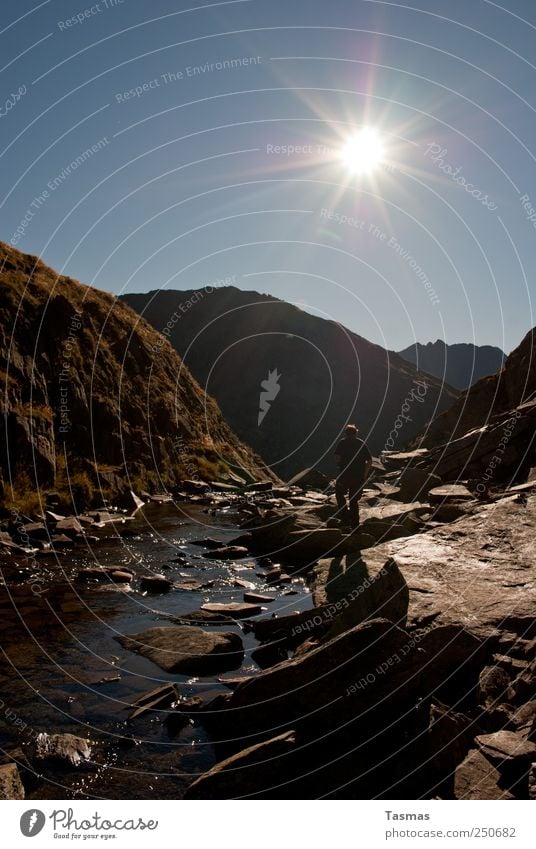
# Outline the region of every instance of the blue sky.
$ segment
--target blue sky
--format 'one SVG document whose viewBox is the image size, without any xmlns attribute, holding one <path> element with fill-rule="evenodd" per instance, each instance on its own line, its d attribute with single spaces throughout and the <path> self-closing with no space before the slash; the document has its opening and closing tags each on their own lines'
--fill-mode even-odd
<svg viewBox="0 0 536 849">
<path fill-rule="evenodd" d="M 536 9 L 532 1 L 416 0 L 414 4 L 353 0 L 295 2 L 266 0 L 215 3 L 127 0 L 84 2 L 5 0 L 1 26 L 0 167 L 1 171 L 0 238 L 42 258 L 64 273 L 116 293 L 160 288 L 194 288 L 230 278 L 238 287 L 270 293 L 340 322 L 373 341 L 395 350 L 418 340 L 474 341 L 511 350 L 534 323 L 536 223 L 536 66 L 534 56 Z M 375 127 L 384 144 L 384 161 L 371 174 L 353 174 L 338 154 L 348 138 L 363 126 Z"/>
</svg>

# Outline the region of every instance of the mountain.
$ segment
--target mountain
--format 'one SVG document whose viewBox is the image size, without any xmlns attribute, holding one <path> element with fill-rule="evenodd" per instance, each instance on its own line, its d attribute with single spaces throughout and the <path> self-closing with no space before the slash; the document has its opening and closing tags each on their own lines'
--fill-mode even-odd
<svg viewBox="0 0 536 849">
<path fill-rule="evenodd" d="M 484 376 L 494 374 L 502 368 L 506 356 L 500 348 L 489 346 L 476 346 L 468 343 L 452 344 L 447 345 L 444 341 L 439 340 L 424 344 L 418 343 L 398 352 L 401 357 L 417 366 L 421 370 L 445 381 L 450 385 L 460 390 L 464 390 Z"/>
<path fill-rule="evenodd" d="M 99 496 L 112 497 L 130 487 L 158 490 L 176 484 L 181 478 L 220 478 L 233 469 L 247 478 L 265 477 L 269 474 L 261 460 L 232 433 L 214 400 L 205 395 L 168 341 L 126 305 L 113 296 L 57 274 L 38 259 L 0 242 L 0 358 L 1 410 L 4 421 L 4 438 L 0 445 L 0 495 L 6 503 L 21 504 L 35 488 L 69 491 L 85 502 Z"/>
<path fill-rule="evenodd" d="M 529 331 L 520 344 L 506 359 L 500 371 L 496 374 L 482 378 L 463 393 L 451 407 L 431 423 L 422 439 L 422 445 L 429 446 L 442 444 L 455 439 L 473 429 L 480 428 L 514 410 L 521 405 L 534 399 L 536 395 L 536 357 L 535 352 L 536 328 Z"/>
<path fill-rule="evenodd" d="M 334 472 L 333 451 L 345 423 L 356 422 L 372 451 L 398 447 L 421 431 L 428 421 L 452 404 L 459 393 L 433 376 L 425 375 L 396 354 L 371 343 L 336 322 L 319 318 L 276 298 L 230 286 L 186 291 L 157 290 L 146 294 L 126 294 L 124 300 L 168 338 L 204 389 L 215 397 L 232 428 L 257 451 L 278 475 L 288 478 L 301 469 L 314 466 L 330 474 Z"/>
<path fill-rule="evenodd" d="M 484 377 L 462 394 L 452 407 L 436 418 L 414 442 L 413 447 L 419 449 L 407 455 L 408 463 L 441 477 L 444 482 L 468 481 L 472 491 L 483 498 L 496 489 L 513 483 L 518 484 L 536 479 L 536 374 L 535 355 L 536 329 L 532 329 L 525 337 L 517 348 L 508 356 L 502 369 L 495 375 Z"/>
</svg>

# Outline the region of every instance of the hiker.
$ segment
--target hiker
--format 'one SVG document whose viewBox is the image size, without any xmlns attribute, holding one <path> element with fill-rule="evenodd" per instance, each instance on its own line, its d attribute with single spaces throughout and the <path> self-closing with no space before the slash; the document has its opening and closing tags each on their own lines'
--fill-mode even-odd
<svg viewBox="0 0 536 849">
<path fill-rule="evenodd" d="M 344 514 L 348 515 L 351 529 L 357 529 L 359 525 L 359 499 L 365 481 L 372 465 L 372 457 L 365 443 L 358 437 L 358 428 L 352 424 L 345 426 L 344 434 L 335 451 L 340 471 L 336 481 L 336 498 L 339 511 L 342 511 L 344 522 Z M 348 494 L 348 506 L 346 499 Z"/>
</svg>

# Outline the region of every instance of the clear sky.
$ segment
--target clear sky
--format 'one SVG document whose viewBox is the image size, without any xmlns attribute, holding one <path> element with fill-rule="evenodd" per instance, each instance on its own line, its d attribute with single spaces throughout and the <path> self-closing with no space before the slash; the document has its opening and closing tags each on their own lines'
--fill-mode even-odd
<svg viewBox="0 0 536 849">
<path fill-rule="evenodd" d="M 1 176 L 0 237 L 74 277 L 115 293 L 164 287 L 188 289 L 229 279 L 239 287 L 269 293 L 341 322 L 367 338 L 392 349 L 437 339 L 499 345 L 509 352 L 534 323 L 536 232 L 536 4 L 531 0 L 411 0 L 406 4 L 366 0 L 235 0 L 208 3 L 167 0 L 47 0 L 3 0 L 1 32 L 0 161 Z M 346 143 L 363 127 L 373 128 L 384 157 L 369 172 L 360 161 L 340 159 Z"/>
</svg>

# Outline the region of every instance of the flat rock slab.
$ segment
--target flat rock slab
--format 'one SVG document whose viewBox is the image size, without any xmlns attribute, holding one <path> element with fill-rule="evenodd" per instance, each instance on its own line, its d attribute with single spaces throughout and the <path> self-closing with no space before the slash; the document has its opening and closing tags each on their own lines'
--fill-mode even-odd
<svg viewBox="0 0 536 849">
<path fill-rule="evenodd" d="M 428 494 L 431 501 L 435 502 L 442 501 L 446 499 L 457 500 L 471 500 L 475 498 L 468 488 L 463 485 L 455 484 L 436 487 L 430 490 Z"/>
<path fill-rule="evenodd" d="M 361 557 L 369 573 L 374 574 L 392 556 L 406 579 L 410 592 L 408 623 L 414 625 L 451 624 L 463 627 L 484 638 L 501 631 L 510 631 L 529 638 L 536 634 L 536 559 L 534 555 L 534 540 L 536 524 L 536 497 L 529 497 L 526 505 L 516 503 L 515 497 L 508 497 L 496 503 L 478 507 L 476 512 L 449 525 L 380 545 L 362 552 Z"/>
<path fill-rule="evenodd" d="M 536 743 L 528 741 L 521 733 L 503 730 L 490 734 L 476 736 L 475 741 L 483 754 L 492 761 L 501 763 L 516 760 L 527 760 L 532 761 L 536 760 Z"/>
<path fill-rule="evenodd" d="M 149 659 L 168 672 L 196 675 L 208 675 L 238 667 L 242 661 L 244 653 L 241 637 L 233 632 L 211 633 L 192 626 L 156 627 L 139 633 L 117 638 L 123 647 L 136 652 Z"/>
<path fill-rule="evenodd" d="M 211 550 L 210 554 L 202 555 L 206 559 L 217 559 L 221 560 L 236 559 L 240 559 L 249 556 L 248 549 L 242 546 L 226 546 Z"/>
<path fill-rule="evenodd" d="M 263 604 L 270 603 L 275 601 L 275 596 L 263 594 L 252 592 L 245 592 L 244 595 L 244 602 L 252 604 Z"/>
<path fill-rule="evenodd" d="M 236 618 L 247 618 L 259 614 L 262 610 L 260 604 L 233 602 L 229 603 L 206 603 L 200 606 L 202 610 L 212 613 L 221 614 Z"/>
<path fill-rule="evenodd" d="M 286 756 L 295 749 L 295 733 L 291 731 L 252 746 L 220 762 L 209 771 L 196 780 L 186 791 L 184 799 L 225 799 L 258 796 L 278 785 L 286 770 Z"/>
</svg>

